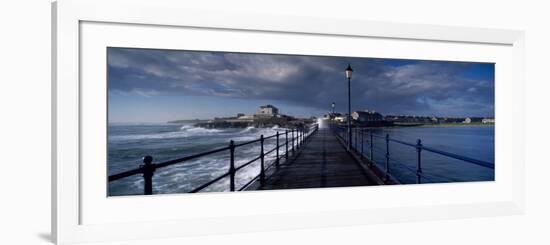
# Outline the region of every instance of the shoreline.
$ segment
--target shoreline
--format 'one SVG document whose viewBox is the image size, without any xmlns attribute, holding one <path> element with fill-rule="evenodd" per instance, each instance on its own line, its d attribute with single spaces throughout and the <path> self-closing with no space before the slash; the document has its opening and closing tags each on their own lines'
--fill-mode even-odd
<svg viewBox="0 0 550 245">
<path fill-rule="evenodd" d="M 457 127 L 455 128 L 465 127 L 463 128 L 470 127 L 493 127 L 496 125 L 494 124 L 460 124 L 456 123 L 458 124 L 435 124 L 429 125 L 431 124 L 417 125 L 396 125 L 390 126 L 370 127 L 360 127 L 363 128 L 381 128 L 385 129 L 398 128 L 450 128 Z"/>
<path fill-rule="evenodd" d="M 422 125 L 418 127 L 494 127 L 495 125 L 494 123 L 490 124 L 486 123 L 485 124 L 481 123 L 473 123 L 467 124 L 458 123 L 454 124 L 440 124 L 426 125 Z"/>
</svg>

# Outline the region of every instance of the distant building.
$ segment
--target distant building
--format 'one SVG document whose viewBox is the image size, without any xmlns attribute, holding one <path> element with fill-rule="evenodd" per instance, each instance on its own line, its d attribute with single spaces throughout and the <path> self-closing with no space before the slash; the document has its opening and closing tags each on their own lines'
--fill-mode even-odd
<svg viewBox="0 0 550 245">
<path fill-rule="evenodd" d="M 341 113 L 331 113 L 333 112 L 326 114 L 324 116 L 325 119 L 335 119 L 337 117 L 341 116 Z"/>
<path fill-rule="evenodd" d="M 464 123 L 468 124 L 472 122 L 471 118 L 467 117 L 466 117 L 462 123 Z"/>
<path fill-rule="evenodd" d="M 494 124 L 495 123 L 495 119 L 493 118 L 483 118 L 482 121 L 483 124 L 492 124 L 490 123 Z"/>
<path fill-rule="evenodd" d="M 334 119 L 335 121 L 343 123 L 343 122 L 347 122 L 347 115 L 343 114 L 345 115 L 340 114 L 340 115 L 334 117 Z"/>
<path fill-rule="evenodd" d="M 353 120 L 359 122 L 363 123 L 370 122 L 378 122 L 383 121 L 383 116 L 379 113 L 374 111 L 370 111 L 366 110 L 367 111 L 358 111 L 352 112 L 351 116 Z"/>
<path fill-rule="evenodd" d="M 256 116 L 263 117 L 271 117 L 275 116 L 279 114 L 279 109 L 272 105 L 263 105 L 265 106 L 260 106 L 257 111 Z"/>
</svg>

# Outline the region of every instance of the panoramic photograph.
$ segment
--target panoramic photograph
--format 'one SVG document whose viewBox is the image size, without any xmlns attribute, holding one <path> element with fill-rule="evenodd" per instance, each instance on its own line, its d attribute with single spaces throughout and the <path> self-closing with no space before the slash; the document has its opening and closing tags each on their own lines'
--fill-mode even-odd
<svg viewBox="0 0 550 245">
<path fill-rule="evenodd" d="M 413 184 L 495 181 L 495 64 L 491 63 L 352 57 L 246 53 L 108 47 L 107 51 L 107 196 L 116 196 L 301 189 Z"/>
</svg>

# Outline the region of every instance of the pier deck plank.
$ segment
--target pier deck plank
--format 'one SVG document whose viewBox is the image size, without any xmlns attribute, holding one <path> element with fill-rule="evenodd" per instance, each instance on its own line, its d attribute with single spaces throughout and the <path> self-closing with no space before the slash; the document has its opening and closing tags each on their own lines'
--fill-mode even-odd
<svg viewBox="0 0 550 245">
<path fill-rule="evenodd" d="M 328 129 L 319 129 L 302 147 L 294 160 L 288 162 L 280 165 L 280 167 L 270 174 L 263 186 L 256 185 L 258 190 L 290 189 L 301 188 L 336 187 L 359 186 L 376 185 L 375 181 L 369 179 L 364 171 L 338 140 L 333 132 Z"/>
</svg>

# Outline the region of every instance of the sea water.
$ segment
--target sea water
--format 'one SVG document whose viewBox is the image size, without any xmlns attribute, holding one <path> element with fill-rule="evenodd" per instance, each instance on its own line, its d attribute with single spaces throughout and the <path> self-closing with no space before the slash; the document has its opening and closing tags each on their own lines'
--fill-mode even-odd
<svg viewBox="0 0 550 245">
<path fill-rule="evenodd" d="M 237 128 L 211 129 L 195 127 L 190 124 L 180 124 L 160 123 L 156 124 L 136 123 L 111 123 L 108 127 L 108 176 L 139 167 L 142 163 L 142 156 L 151 155 L 157 163 L 229 146 L 229 140 L 234 140 L 236 144 L 257 139 L 262 135 L 270 136 L 281 132 L 280 144 L 284 144 L 284 128 Z M 463 126 L 461 127 L 413 127 L 372 129 L 374 134 L 382 136 L 389 134 L 391 138 L 415 144 L 417 139 L 421 139 L 424 146 L 488 162 L 494 163 L 494 126 Z M 157 170 L 153 178 L 153 193 L 183 193 L 188 192 L 211 180 L 228 172 L 229 166 L 229 150 L 190 160 Z M 494 170 L 429 152 L 422 151 L 422 160 L 423 182 L 494 181 Z M 390 142 L 390 173 L 402 183 L 416 183 L 417 152 L 415 148 Z M 110 196 L 143 194 L 143 179 L 140 174 L 108 183 L 108 192 Z M 235 153 L 235 163 L 237 167 L 258 156 L 261 151 L 259 142 L 236 148 Z M 259 174 L 260 168 L 258 160 L 236 172 L 236 187 L 241 187 Z M 373 137 L 373 158 L 380 169 L 385 170 L 385 162 L 386 144 L 383 138 Z M 229 191 L 229 178 L 224 178 L 202 191 Z M 370 144 L 368 135 L 364 135 L 363 149 L 365 156 L 370 156 Z M 275 137 L 265 141 L 264 153 L 276 146 Z M 266 166 L 274 161 L 275 152 L 265 157 Z M 283 157 L 285 148 L 281 147 L 279 154 Z"/>
<path fill-rule="evenodd" d="M 382 137 L 373 137 L 373 159 L 378 167 L 385 171 L 386 167 L 386 154 L 387 148 L 384 136 L 388 134 L 390 138 L 414 144 L 420 139 L 423 146 L 487 162 L 494 165 L 495 159 L 494 127 L 490 125 L 485 126 L 434 126 L 379 128 L 371 129 L 374 134 Z M 424 150 L 421 153 L 421 168 L 423 176 L 421 182 L 433 182 L 437 183 L 446 182 L 481 181 L 494 181 L 494 169 L 488 168 Z M 389 164 L 390 174 L 402 183 L 416 183 L 416 172 L 418 168 L 418 155 L 417 148 L 390 141 L 389 146 L 390 159 Z M 370 157 L 370 133 L 364 133 L 363 154 Z M 361 143 L 360 136 L 358 142 Z"/>
<path fill-rule="evenodd" d="M 284 143 L 285 137 L 284 133 L 286 129 L 277 127 L 269 128 L 235 128 L 211 129 L 196 127 L 190 124 L 179 124 L 161 123 L 157 124 L 137 123 L 111 123 L 108 127 L 108 174 L 110 175 L 136 168 L 143 164 L 142 157 L 148 155 L 152 156 L 155 164 L 166 161 L 229 146 L 230 140 L 234 140 L 235 144 L 256 140 L 262 135 L 266 137 L 280 133 L 280 144 Z M 206 156 L 197 158 L 156 170 L 153 179 L 153 193 L 181 193 L 188 192 L 211 180 L 228 172 L 229 166 L 229 149 L 221 152 Z M 110 196 L 143 194 L 143 179 L 141 175 L 136 175 L 109 183 L 108 190 Z M 259 142 L 235 148 L 235 163 L 237 167 L 260 155 L 261 150 Z M 241 187 L 259 174 L 260 168 L 260 161 L 256 161 L 239 170 L 236 174 L 236 184 L 237 188 Z M 227 191 L 229 187 L 229 178 L 224 178 L 202 191 Z M 264 153 L 276 147 L 276 137 L 264 141 Z M 274 161 L 276 152 L 265 156 L 266 166 Z M 283 156 L 285 148 L 280 146 L 279 154 Z M 292 135 L 288 134 L 289 142 Z"/>
</svg>

